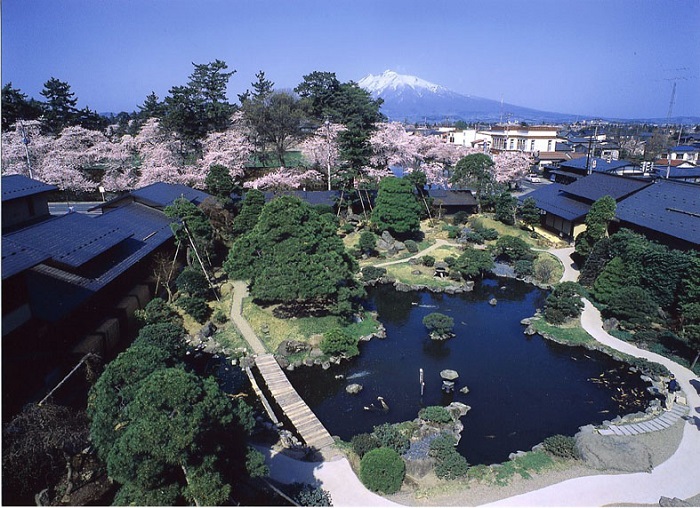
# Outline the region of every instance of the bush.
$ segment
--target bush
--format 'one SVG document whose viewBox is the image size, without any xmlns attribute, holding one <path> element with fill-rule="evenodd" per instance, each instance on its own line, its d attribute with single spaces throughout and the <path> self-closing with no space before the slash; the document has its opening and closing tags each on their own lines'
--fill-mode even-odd
<svg viewBox="0 0 700 508">
<path fill-rule="evenodd" d="M 209 285 L 205 276 L 201 271 L 190 267 L 186 267 L 177 278 L 175 283 L 178 291 L 184 292 L 193 297 L 204 297 L 209 290 Z"/>
<path fill-rule="evenodd" d="M 362 459 L 360 465 L 360 478 L 362 482 L 369 490 L 386 494 L 392 494 L 397 492 L 401 487 L 405 474 L 405 465 L 402 459 L 398 453 L 392 449 L 383 447 L 368 452 Z"/>
<path fill-rule="evenodd" d="M 140 344 L 154 346 L 158 347 L 169 353 L 172 357 L 183 358 L 185 354 L 186 346 L 184 338 L 186 332 L 182 325 L 171 322 L 164 322 L 145 325 L 139 332 L 134 342 L 134 346 Z"/>
<path fill-rule="evenodd" d="M 139 309 L 135 314 L 138 320 L 147 325 L 152 324 L 168 322 L 173 323 L 178 325 L 182 325 L 182 319 L 181 317 L 172 306 L 160 298 L 156 297 L 147 304 L 143 310 Z"/>
<path fill-rule="evenodd" d="M 541 282 L 547 284 L 555 282 L 553 279 L 559 265 L 555 260 L 550 257 L 537 258 L 533 263 L 533 274 L 536 279 Z"/>
<path fill-rule="evenodd" d="M 329 492 L 320 487 L 315 487 L 310 484 L 294 483 L 290 485 L 291 497 L 301 506 L 332 506 L 332 500 Z"/>
<path fill-rule="evenodd" d="M 584 305 L 581 299 L 586 293 L 578 283 L 567 281 L 556 285 L 551 294 L 547 297 L 545 305 L 545 318 L 549 323 L 556 324 L 562 324 L 569 318 L 576 318 L 580 315 Z"/>
<path fill-rule="evenodd" d="M 179 297 L 176 304 L 188 314 L 194 318 L 198 323 L 204 323 L 208 318 L 211 313 L 211 309 L 204 298 L 192 296 Z"/>
<path fill-rule="evenodd" d="M 456 263 L 457 259 L 457 258 L 450 256 L 446 257 L 444 259 L 445 264 L 450 268 L 454 267 Z"/>
<path fill-rule="evenodd" d="M 428 406 L 421 409 L 418 415 L 421 419 L 432 422 L 437 423 L 448 423 L 452 422 L 452 418 L 448 410 L 441 406 Z"/>
<path fill-rule="evenodd" d="M 430 449 L 429 454 L 436 459 L 435 472 L 438 477 L 444 479 L 454 479 L 465 476 L 468 470 L 468 464 L 465 458 L 455 450 L 456 440 L 453 435 L 443 434 L 433 440 L 430 444 Z"/>
<path fill-rule="evenodd" d="M 614 316 L 621 320 L 625 320 L 637 325 L 642 324 L 648 321 L 650 315 L 654 315 L 657 307 L 649 294 L 643 289 L 637 286 L 627 286 L 619 289 L 613 293 L 608 302 L 608 306 L 606 314 Z"/>
<path fill-rule="evenodd" d="M 459 235 L 460 230 L 458 227 L 451 225 L 445 225 L 444 227 L 443 225 L 443 230 L 448 232 L 448 238 L 453 239 L 458 237 Z"/>
<path fill-rule="evenodd" d="M 576 441 L 574 437 L 566 436 L 559 434 L 546 438 L 543 442 L 543 446 L 546 452 L 554 456 L 569 459 L 577 459 L 581 456 L 576 448 Z"/>
<path fill-rule="evenodd" d="M 452 333 L 454 325 L 454 319 L 446 315 L 435 312 L 436 313 L 431 313 L 425 316 L 422 321 L 425 326 L 431 335 L 434 333 L 437 335 L 442 336 L 447 335 Z"/>
<path fill-rule="evenodd" d="M 381 447 L 391 448 L 399 454 L 404 454 L 410 447 L 410 439 L 402 434 L 400 430 L 394 425 L 387 423 L 374 427 L 372 434 L 380 444 Z"/>
<path fill-rule="evenodd" d="M 365 266 L 361 271 L 363 280 L 366 282 L 373 281 L 378 279 L 385 275 L 387 272 L 386 268 L 381 267 L 369 266 Z"/>
<path fill-rule="evenodd" d="M 536 256 L 532 252 L 529 245 L 525 241 L 518 237 L 507 235 L 505 235 L 497 240 L 495 248 L 496 256 L 504 258 L 510 262 L 514 263 L 519 260 L 528 260 L 532 261 Z"/>
<path fill-rule="evenodd" d="M 347 357 L 352 357 L 358 355 L 359 351 L 356 340 L 341 329 L 337 328 L 325 333 L 323 338 L 319 346 L 323 353 L 332 356 L 344 355 Z"/>
<path fill-rule="evenodd" d="M 361 458 L 368 452 L 381 446 L 380 442 L 372 434 L 366 433 L 362 433 L 357 435 L 356 435 L 351 439 L 351 443 L 353 451 Z"/>
<path fill-rule="evenodd" d="M 376 248 L 376 235 L 370 231 L 363 231 L 360 235 L 357 247 L 359 250 L 368 255 L 370 255 L 375 252 Z"/>
<path fill-rule="evenodd" d="M 434 257 L 429 255 L 426 255 L 421 258 L 421 263 L 425 266 L 430 267 L 434 266 L 435 262 L 435 258 Z"/>
<path fill-rule="evenodd" d="M 529 260 L 517 260 L 514 265 L 514 270 L 517 275 L 523 277 L 527 276 L 532 275 L 533 271 L 533 262 Z"/>
<path fill-rule="evenodd" d="M 468 242 L 476 244 L 483 244 L 485 240 L 481 233 L 474 231 L 469 231 L 464 235 L 464 239 Z"/>
<path fill-rule="evenodd" d="M 409 239 L 404 242 L 406 249 L 409 253 L 414 253 L 418 252 L 419 248 L 417 243 L 413 240 Z"/>
<path fill-rule="evenodd" d="M 453 217 L 453 225 L 458 226 L 466 223 L 469 217 L 469 213 L 465 211 L 461 210 L 457 212 L 456 212 Z"/>
<path fill-rule="evenodd" d="M 226 313 L 222 310 L 221 309 L 217 309 L 213 316 L 214 320 L 217 324 L 223 324 L 227 322 L 228 321 L 228 317 Z"/>
</svg>

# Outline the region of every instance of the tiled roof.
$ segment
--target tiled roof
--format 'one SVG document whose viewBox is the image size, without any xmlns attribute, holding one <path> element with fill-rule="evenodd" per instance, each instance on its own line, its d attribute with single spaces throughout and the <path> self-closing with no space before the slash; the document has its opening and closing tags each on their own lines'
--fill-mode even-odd
<svg viewBox="0 0 700 508">
<path fill-rule="evenodd" d="M 50 254 L 42 252 L 27 246 L 18 243 L 8 238 L 3 237 L 2 242 L 2 279 L 6 279 L 30 268 L 50 258 Z"/>
<path fill-rule="evenodd" d="M 58 190 L 55 186 L 46 184 L 37 180 L 31 179 L 22 175 L 8 175 L 2 177 L 1 183 L 2 189 L 2 202 L 51 191 Z"/>
<path fill-rule="evenodd" d="M 670 151 L 674 153 L 695 152 L 700 151 L 700 148 L 694 146 L 682 145 L 681 146 L 677 146 L 671 149 Z"/>
<path fill-rule="evenodd" d="M 170 205 L 178 198 L 183 197 L 196 205 L 200 204 L 210 195 L 202 191 L 180 184 L 170 184 L 161 182 L 157 182 L 145 187 L 132 191 L 131 195 L 138 201 L 149 206 L 163 208 Z"/>
<path fill-rule="evenodd" d="M 477 206 L 477 201 L 470 191 L 462 190 L 429 189 L 428 194 L 433 199 L 436 204 L 441 204 L 445 206 Z"/>
<path fill-rule="evenodd" d="M 675 167 L 671 167 L 669 171 L 669 178 L 700 178 L 700 167 L 689 167 L 683 168 Z M 658 166 L 654 165 L 654 172 L 662 177 L 665 177 L 668 167 L 666 166 Z"/>
<path fill-rule="evenodd" d="M 617 204 L 616 216 L 622 221 L 671 236 L 691 243 L 700 246 L 700 185 L 678 182 L 667 180 L 660 180 Z"/>
<path fill-rule="evenodd" d="M 97 217 L 84 216 L 86 220 L 101 228 L 129 232 L 129 237 L 121 241 L 107 252 L 95 257 L 74 272 L 42 264 L 35 266 L 27 271 L 27 282 L 30 293 L 32 308 L 37 318 L 53 322 L 58 320 L 77 309 L 95 293 L 126 272 L 167 241 L 173 236 L 169 219 L 162 212 L 138 203 L 132 203 L 107 212 Z M 3 247 L 7 239 L 3 237 Z M 47 223 L 52 223 L 57 220 L 51 220 Z"/>
<path fill-rule="evenodd" d="M 631 162 L 624 160 L 613 160 L 609 162 L 604 158 L 590 157 L 589 166 L 593 172 L 607 172 L 633 165 Z M 587 157 L 582 157 L 573 160 L 561 163 L 560 166 L 563 169 L 570 169 L 585 170 L 587 166 Z"/>
<path fill-rule="evenodd" d="M 521 202 L 525 199 L 531 197 L 536 201 L 538 208 L 567 220 L 573 221 L 584 217 L 590 209 L 590 205 L 568 197 L 562 191 L 567 189 L 568 186 L 552 183 L 538 188 L 530 193 L 523 195 L 518 198 Z"/>
<path fill-rule="evenodd" d="M 568 195 L 590 201 L 591 203 L 604 196 L 609 195 L 617 201 L 647 186 L 650 182 L 626 177 L 602 173 L 594 173 L 579 179 L 565 187 L 563 191 Z"/>
<path fill-rule="evenodd" d="M 7 235 L 6 237 L 17 243 L 49 255 L 51 259 L 57 263 L 76 268 L 84 264 L 127 238 L 132 234 L 128 228 L 120 228 L 103 222 L 97 221 L 84 214 L 70 213 L 65 215 L 53 218 Z"/>
</svg>

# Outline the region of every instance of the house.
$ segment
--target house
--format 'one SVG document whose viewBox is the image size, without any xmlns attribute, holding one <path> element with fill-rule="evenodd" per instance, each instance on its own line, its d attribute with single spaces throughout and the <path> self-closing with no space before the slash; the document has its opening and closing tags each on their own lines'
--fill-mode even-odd
<svg viewBox="0 0 700 508">
<path fill-rule="evenodd" d="M 539 125 L 530 126 L 516 125 L 497 125 L 489 129 L 477 131 L 476 138 L 483 138 L 489 150 L 496 153 L 503 151 L 521 151 L 533 154 L 537 152 L 550 152 L 555 151 L 555 147 L 557 143 L 564 140 L 557 135 L 560 128 L 559 126 Z"/>
<path fill-rule="evenodd" d="M 268 191 L 264 192 L 265 202 L 269 202 L 277 197 L 285 195 L 297 197 L 311 206 L 327 206 L 334 209 L 337 207 L 341 197 L 341 191 L 336 190 L 324 191 L 289 190 L 280 190 L 278 191 Z"/>
<path fill-rule="evenodd" d="M 456 190 L 434 189 L 429 189 L 427 193 L 432 200 L 433 207 L 439 210 L 440 215 L 446 214 L 450 215 L 462 211 L 470 213 L 475 213 L 477 209 L 477 202 L 470 190 Z"/>
<path fill-rule="evenodd" d="M 157 182 L 141 188 L 124 194 L 104 203 L 100 203 L 89 210 L 102 210 L 103 213 L 109 210 L 115 209 L 130 203 L 139 203 L 152 208 L 163 210 L 177 199 L 182 197 L 198 206 L 210 195 L 202 191 L 180 184 L 174 184 Z"/>
<path fill-rule="evenodd" d="M 50 195 L 58 188 L 21 175 L 2 176 L 2 232 L 8 231 L 35 222 L 44 220 L 50 217 L 48 204 Z"/>
<path fill-rule="evenodd" d="M 174 247 L 171 220 L 160 209 L 169 198 L 176 199 L 183 190 L 177 186 L 170 188 L 170 198 L 164 196 L 148 205 L 140 200 L 139 194 L 121 199 L 121 206 L 109 207 L 97 216 L 75 213 L 52 217 L 9 231 L 2 230 L 2 335 L 3 339 L 2 376 L 4 390 L 3 410 L 16 411 L 29 399 L 50 389 L 76 361 L 76 356 L 89 352 L 107 355 L 120 339 L 129 338 L 135 330 L 134 312 L 150 300 L 153 288 L 146 282 L 153 273 L 153 260 L 159 253 L 171 260 Z M 168 184 L 157 187 L 164 191 Z"/>
<path fill-rule="evenodd" d="M 534 199 L 541 212 L 541 225 L 546 228 L 557 233 L 564 238 L 573 239 L 585 229 L 584 221 L 587 213 L 594 202 L 604 196 L 609 195 L 619 202 L 648 186 L 652 183 L 647 181 L 604 173 L 595 173 L 566 185 L 555 183 L 541 187 L 518 198 L 521 202 L 530 197 Z"/>
<path fill-rule="evenodd" d="M 671 165 L 653 165 L 653 174 L 659 178 L 663 178 L 676 181 L 681 181 L 693 183 L 700 183 L 700 166 L 694 166 L 684 161 L 670 161 L 673 162 L 680 162 L 683 164 Z"/>
<path fill-rule="evenodd" d="M 659 159 L 661 159 L 675 161 L 684 161 L 696 165 L 700 164 L 700 146 L 694 145 L 683 145 L 677 146 L 660 155 Z M 660 160 L 656 163 L 663 164 Z"/>
<path fill-rule="evenodd" d="M 624 160 L 608 160 L 596 157 L 583 156 L 582 157 L 562 162 L 557 166 L 547 166 L 544 171 L 545 177 L 556 183 L 568 184 L 593 173 L 605 173 L 619 175 L 633 175 L 640 176 L 644 174 L 641 167 L 637 166 L 631 162 Z"/>
<path fill-rule="evenodd" d="M 696 250 L 700 249 L 700 186 L 695 184 L 663 179 L 661 179 L 652 184 L 647 186 L 618 203 L 616 215 L 619 221 L 617 228 L 628 228 L 643 234 L 649 238 L 673 248 Z"/>
</svg>

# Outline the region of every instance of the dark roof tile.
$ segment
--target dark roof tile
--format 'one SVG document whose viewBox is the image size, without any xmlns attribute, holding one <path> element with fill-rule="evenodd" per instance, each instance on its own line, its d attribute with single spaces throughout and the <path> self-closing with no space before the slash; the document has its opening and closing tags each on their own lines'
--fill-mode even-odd
<svg viewBox="0 0 700 508">
<path fill-rule="evenodd" d="M 57 190 L 56 186 L 51 185 L 20 175 L 7 175 L 2 177 L 1 183 L 2 189 L 2 202 L 10 201 L 15 199 Z"/>
</svg>

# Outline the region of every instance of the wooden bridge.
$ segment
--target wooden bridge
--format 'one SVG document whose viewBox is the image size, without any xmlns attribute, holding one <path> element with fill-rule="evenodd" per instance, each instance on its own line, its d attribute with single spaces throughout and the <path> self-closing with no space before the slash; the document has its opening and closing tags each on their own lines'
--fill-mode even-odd
<svg viewBox="0 0 700 508">
<path fill-rule="evenodd" d="M 289 381 L 272 354 L 264 354 L 256 356 L 256 365 L 275 401 L 290 421 L 305 444 L 310 447 L 319 450 L 334 444 L 333 438 L 299 395 Z"/>
</svg>

